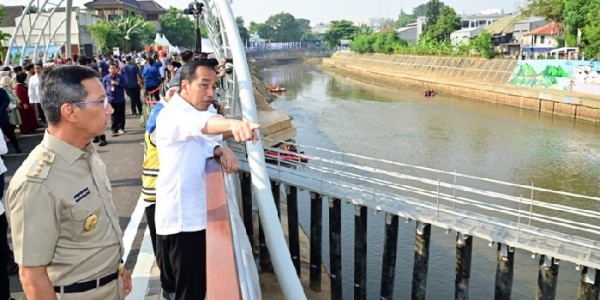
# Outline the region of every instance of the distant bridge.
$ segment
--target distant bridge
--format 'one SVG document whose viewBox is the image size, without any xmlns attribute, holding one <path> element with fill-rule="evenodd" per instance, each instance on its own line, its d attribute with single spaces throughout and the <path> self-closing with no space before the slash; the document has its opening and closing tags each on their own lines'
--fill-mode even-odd
<svg viewBox="0 0 600 300">
<path fill-rule="evenodd" d="M 298 60 L 306 58 L 315 58 L 330 57 L 333 53 L 330 49 L 319 47 L 317 48 L 293 48 L 271 49 L 247 49 L 246 55 L 249 59 L 253 59 L 257 61 L 262 61 L 266 60 L 271 61 L 282 63 L 292 62 Z"/>
</svg>

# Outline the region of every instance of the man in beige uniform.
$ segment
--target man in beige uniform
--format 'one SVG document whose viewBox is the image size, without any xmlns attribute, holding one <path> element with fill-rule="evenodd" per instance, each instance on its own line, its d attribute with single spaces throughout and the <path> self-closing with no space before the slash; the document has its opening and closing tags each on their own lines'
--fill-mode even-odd
<svg viewBox="0 0 600 300">
<path fill-rule="evenodd" d="M 10 220 L 16 261 L 21 266 L 20 279 L 28 299 L 123 299 L 131 290 L 131 275 L 122 266 L 120 262 L 123 251 L 122 236 L 117 213 L 112 201 L 110 182 L 106 174 L 106 167 L 91 141 L 93 137 L 103 133 L 113 109 L 107 102 L 105 90 L 93 69 L 79 66 L 62 66 L 47 69 L 42 75 L 40 91 L 42 106 L 48 119 L 48 128 L 40 145 L 35 148 L 14 175 L 7 192 L 7 210 Z"/>
</svg>

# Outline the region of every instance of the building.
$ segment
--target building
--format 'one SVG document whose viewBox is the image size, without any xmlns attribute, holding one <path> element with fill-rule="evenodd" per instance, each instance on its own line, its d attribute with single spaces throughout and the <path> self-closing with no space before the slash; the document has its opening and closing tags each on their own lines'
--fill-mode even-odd
<svg viewBox="0 0 600 300">
<path fill-rule="evenodd" d="M 451 42 L 453 46 L 464 44 L 469 44 L 471 40 L 472 39 L 480 35 L 483 29 L 482 27 L 473 27 L 471 28 L 466 28 L 452 32 L 450 36 Z"/>
<path fill-rule="evenodd" d="M 501 10 L 487 10 L 477 14 L 465 14 L 461 15 L 461 22 L 462 28 L 460 29 L 485 27 L 504 17 L 508 16 L 510 14 L 506 14 Z"/>
<path fill-rule="evenodd" d="M 493 9 L 489 9 L 480 12 L 479 14 L 465 14 L 461 15 L 461 30 L 472 28 L 478 28 L 485 27 L 511 14 L 505 14 L 503 10 Z M 417 17 L 417 43 L 418 39 L 425 30 L 426 24 L 426 16 Z"/>
<path fill-rule="evenodd" d="M 549 22 L 543 18 L 539 17 L 533 17 L 515 22 L 513 29 L 513 37 L 512 42 L 520 43 L 525 33 L 539 28 L 548 24 Z"/>
<path fill-rule="evenodd" d="M 65 53 L 64 44 L 66 41 L 66 8 L 62 7 L 58 7 L 53 11 L 41 12 L 40 18 L 35 18 L 35 14 L 25 14 L 23 22 L 21 24 L 22 29 L 17 32 L 12 46 L 10 55 L 13 57 L 28 57 L 34 59 L 40 60 Z M 93 52 L 93 42 L 87 27 L 97 22 L 93 12 L 80 8 L 73 8 L 71 16 L 71 52 L 75 54 L 77 53 L 91 56 Z M 4 21 L 1 25 L 0 30 L 12 35 L 16 30 L 16 26 L 19 22 L 23 11 L 26 7 L 20 6 L 14 7 L 6 6 L 6 16 Z M 21 48 L 25 45 L 30 45 L 25 49 Z M 8 47 L 8 41 L 3 46 Z M 35 45 L 39 45 L 36 50 Z M 47 26 L 44 26 L 47 21 Z"/>
<path fill-rule="evenodd" d="M 506 56 L 516 57 L 520 50 L 520 46 L 519 42 L 514 39 L 514 27 L 516 23 L 524 19 L 524 17 L 520 14 L 513 14 L 500 19 L 485 27 L 485 30 L 491 35 L 492 43 L 495 47 L 495 52 L 504 54 Z"/>
<path fill-rule="evenodd" d="M 521 50 L 527 58 L 528 55 L 533 55 L 541 53 L 547 53 L 557 48 L 558 46 L 558 41 L 555 39 L 559 32 L 558 26 L 555 22 L 551 22 L 551 23 L 523 34 L 521 45 Z"/>
<path fill-rule="evenodd" d="M 412 24 L 407 24 L 407 26 L 397 29 L 397 36 L 401 39 L 408 42 L 410 44 L 417 44 L 418 40 L 418 32 L 417 23 L 410 23 Z"/>
<path fill-rule="evenodd" d="M 141 16 L 144 20 L 148 21 L 154 25 L 157 31 L 160 31 L 160 26 L 159 17 L 167 11 L 159 4 L 151 0 L 138 1 L 134 0 L 94 0 L 83 5 L 91 10 L 94 10 L 99 17 L 107 21 L 115 18 L 121 15 L 136 15 Z"/>
<path fill-rule="evenodd" d="M 20 6 L 4 6 L 5 12 L 4 18 L 0 24 L 0 31 L 12 34 L 16 26 L 16 19 L 20 17 L 25 8 L 26 7 L 18 5 Z"/>
</svg>

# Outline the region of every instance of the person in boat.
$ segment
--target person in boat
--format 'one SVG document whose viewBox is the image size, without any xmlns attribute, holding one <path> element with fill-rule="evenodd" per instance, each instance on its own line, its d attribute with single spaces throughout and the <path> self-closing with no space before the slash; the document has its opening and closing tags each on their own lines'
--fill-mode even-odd
<svg viewBox="0 0 600 300">
<path fill-rule="evenodd" d="M 431 97 L 435 96 L 435 91 L 432 89 L 428 89 L 424 91 L 423 95 L 426 97 Z"/>
<path fill-rule="evenodd" d="M 15 258 L 20 267 L 20 279 L 27 299 L 124 299 L 132 290 L 131 275 L 124 267 L 121 260 L 124 250 L 118 214 L 113 203 L 110 181 L 106 173 L 106 167 L 91 141 L 93 137 L 104 133 L 113 110 L 107 99 L 105 90 L 99 79 L 97 70 L 82 66 L 59 66 L 46 69 L 42 74 L 40 82 L 40 99 L 48 121 L 48 127 L 40 144 L 33 149 L 11 180 L 6 195 L 6 211 L 10 221 Z"/>
</svg>

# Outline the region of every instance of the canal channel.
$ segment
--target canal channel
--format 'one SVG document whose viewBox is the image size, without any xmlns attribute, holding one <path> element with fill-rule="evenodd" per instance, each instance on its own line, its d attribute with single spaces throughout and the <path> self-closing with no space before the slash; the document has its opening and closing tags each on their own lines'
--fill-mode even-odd
<svg viewBox="0 0 600 300">
<path fill-rule="evenodd" d="M 593 196 L 600 196 L 600 125 L 476 100 L 438 94 L 431 98 L 422 97 L 422 92 L 406 86 L 385 87 L 367 84 L 324 70 L 310 64 L 270 66 L 259 69 L 265 83 L 275 83 L 287 89 L 271 106 L 293 116 L 293 121 L 298 130 L 296 139 L 299 144 L 308 145 L 459 173 Z M 428 299 L 449 299 L 454 293 L 455 235 L 434 227 L 432 232 L 427 293 Z M 473 299 L 493 299 L 496 265 L 496 247 L 490 247 L 487 241 L 475 239 L 473 251 L 470 292 Z M 399 236 L 394 299 L 410 299 L 415 229 L 415 222 L 401 223 Z M 369 214 L 368 251 L 368 299 L 379 298 L 384 215 Z M 512 299 L 530 299 L 535 296 L 539 257 L 533 258 L 530 252 L 517 250 L 515 257 L 515 270 Z M 352 300 L 353 259 L 353 206 L 344 205 L 342 232 L 348 232 L 347 238 L 343 235 L 343 275 L 344 297 Z M 580 274 L 571 263 L 561 262 L 556 299 L 572 299 L 576 297 Z M 298 198 L 308 201 L 299 201 L 300 220 L 304 228 L 309 228 L 309 195 L 305 193 Z M 582 203 L 582 208 L 600 210 L 600 202 Z M 328 229 L 323 227 L 324 253 L 327 253 Z M 325 265 L 329 258 L 324 254 Z"/>
</svg>

